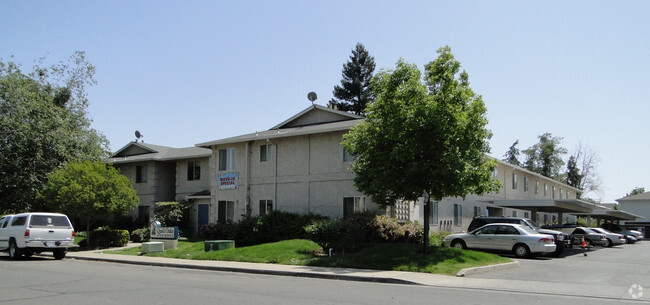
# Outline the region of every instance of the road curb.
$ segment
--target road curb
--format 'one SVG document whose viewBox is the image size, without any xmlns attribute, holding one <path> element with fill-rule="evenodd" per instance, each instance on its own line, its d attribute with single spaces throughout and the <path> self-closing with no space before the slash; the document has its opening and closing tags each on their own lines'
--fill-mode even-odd
<svg viewBox="0 0 650 305">
<path fill-rule="evenodd" d="M 519 261 L 513 261 L 513 262 L 501 264 L 485 266 L 472 268 L 468 268 L 460 270 L 456 275 L 458 277 L 463 277 L 469 275 L 502 270 L 519 267 L 520 265 Z"/>
<path fill-rule="evenodd" d="M 140 261 L 102 257 L 70 256 L 70 259 L 116 263 L 150 266 L 188 269 L 212 271 L 231 272 L 268 275 L 285 276 L 338 280 L 397 284 L 423 285 L 413 281 L 388 277 L 355 275 L 346 275 L 338 274 L 297 271 L 272 270 L 217 266 L 209 266 L 197 264 L 189 264 L 166 262 Z"/>
</svg>

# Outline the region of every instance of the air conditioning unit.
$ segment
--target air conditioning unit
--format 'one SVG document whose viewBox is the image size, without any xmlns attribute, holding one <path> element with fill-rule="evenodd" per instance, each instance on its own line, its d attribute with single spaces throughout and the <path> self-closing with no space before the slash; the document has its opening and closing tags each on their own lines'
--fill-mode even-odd
<svg viewBox="0 0 650 305">
<path fill-rule="evenodd" d="M 164 252 L 164 243 L 162 242 L 143 242 L 141 248 L 141 253 L 143 254 L 160 252 Z"/>
</svg>

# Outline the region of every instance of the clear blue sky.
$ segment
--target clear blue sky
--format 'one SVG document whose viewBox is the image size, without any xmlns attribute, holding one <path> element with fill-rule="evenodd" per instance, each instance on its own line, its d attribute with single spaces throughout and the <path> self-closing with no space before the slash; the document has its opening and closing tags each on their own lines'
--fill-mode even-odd
<svg viewBox="0 0 650 305">
<path fill-rule="evenodd" d="M 93 126 L 110 139 L 112 151 L 116 151 L 135 139 L 134 130 L 142 131 L 144 142 L 175 147 L 189 147 L 198 143 L 268 129 L 309 106 L 306 93 L 314 90 L 318 95 L 317 103 L 324 105 L 331 99 L 333 86 L 340 82 L 342 67 L 357 42 L 363 43 L 375 59 L 378 69 L 391 69 L 400 57 L 420 67 L 434 59 L 438 48 L 447 44 L 469 74 L 472 88 L 483 97 L 488 109 L 489 127 L 494 133 L 491 143 L 493 157 L 502 158 L 509 146 L 518 139 L 522 150 L 536 143 L 538 136 L 546 132 L 563 138 L 562 145 L 572 153 L 579 143 L 598 153 L 602 192 L 588 195 L 608 203 L 620 198 L 637 186 L 650 188 L 649 93 L 650 83 L 650 1 L 199 1 L 24 1 L 6 0 L 0 2 L 0 58 L 20 63 L 28 71 L 36 59 L 46 57 L 47 65 L 65 60 L 77 50 L 86 51 L 88 60 L 96 67 L 97 85 L 89 89 L 89 113 L 94 121 Z"/>
</svg>

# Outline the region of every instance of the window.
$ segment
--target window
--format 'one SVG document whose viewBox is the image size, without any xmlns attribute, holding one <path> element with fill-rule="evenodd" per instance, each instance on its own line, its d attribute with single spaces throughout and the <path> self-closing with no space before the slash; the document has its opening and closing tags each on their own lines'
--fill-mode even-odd
<svg viewBox="0 0 650 305">
<path fill-rule="evenodd" d="M 346 162 L 353 162 L 355 160 L 354 156 L 351 155 L 347 150 L 348 149 L 343 148 L 343 161 Z"/>
<path fill-rule="evenodd" d="M 218 220 L 217 218 L 218 223 L 229 224 L 234 222 L 234 201 L 218 201 Z"/>
<path fill-rule="evenodd" d="M 566 198 L 564 199 L 569 199 L 570 198 L 570 194 L 569 193 L 571 192 L 567 191 L 566 192 Z"/>
<path fill-rule="evenodd" d="M 528 177 L 524 177 L 524 192 L 528 192 L 529 190 L 529 188 Z"/>
<path fill-rule="evenodd" d="M 454 204 L 454 216 L 453 223 L 454 221 L 454 226 L 461 226 L 462 224 L 462 206 L 459 204 Z"/>
<path fill-rule="evenodd" d="M 271 213 L 273 209 L 273 200 L 260 200 L 259 213 L 259 215 L 265 215 Z"/>
<path fill-rule="evenodd" d="M 145 165 L 137 165 L 136 168 L 136 183 L 146 183 L 147 181 L 147 166 Z"/>
<path fill-rule="evenodd" d="M 512 217 L 518 217 L 518 212 L 516 211 L 512 211 Z"/>
<path fill-rule="evenodd" d="M 365 197 L 344 197 L 343 208 L 344 208 L 343 215 L 344 218 L 351 217 L 353 213 L 362 212 L 366 211 L 365 210 Z"/>
<path fill-rule="evenodd" d="M 544 183 L 544 197 L 546 197 L 548 193 L 548 187 L 546 183 Z"/>
<path fill-rule="evenodd" d="M 272 144 L 262 144 L 264 145 L 260 145 L 260 162 L 265 162 L 273 160 L 274 155 L 273 154 Z"/>
<path fill-rule="evenodd" d="M 27 216 L 20 216 L 22 217 L 18 217 L 14 218 L 11 224 L 11 226 L 21 226 L 25 225 Z"/>
<path fill-rule="evenodd" d="M 530 216 L 529 212 L 524 212 L 524 218 L 530 218 Z"/>
<path fill-rule="evenodd" d="M 555 199 L 556 193 L 556 187 L 554 186 L 552 186 L 552 198 Z"/>
<path fill-rule="evenodd" d="M 559 195 L 560 194 L 559 198 L 562 199 L 563 197 L 563 191 L 560 187 Z"/>
<path fill-rule="evenodd" d="M 68 221 L 67 217 L 63 216 L 38 215 L 32 215 L 30 222 L 30 226 L 39 227 L 69 227 L 70 225 Z"/>
<path fill-rule="evenodd" d="M 492 178 L 494 179 L 498 179 L 498 168 L 495 167 L 492 173 Z"/>
<path fill-rule="evenodd" d="M 431 202 L 432 215 L 432 219 L 431 224 L 436 225 L 438 224 L 439 218 L 438 207 L 439 209 L 438 202 Z"/>
<path fill-rule="evenodd" d="M 539 183 L 537 180 L 535 183 L 535 194 L 539 194 Z"/>
<path fill-rule="evenodd" d="M 517 174 L 513 173 L 512 176 L 512 189 L 517 189 Z"/>
<path fill-rule="evenodd" d="M 200 162 L 188 162 L 187 173 L 187 177 L 188 181 L 196 180 L 200 180 Z"/>
<path fill-rule="evenodd" d="M 552 224 L 555 224 L 557 221 L 557 216 L 556 215 L 552 215 Z"/>
<path fill-rule="evenodd" d="M 482 208 L 479 206 L 475 206 L 474 209 L 474 217 L 482 216 Z"/>
<path fill-rule="evenodd" d="M 544 224 L 548 224 L 548 215 L 545 214 L 543 218 L 544 220 Z"/>
<path fill-rule="evenodd" d="M 220 149 L 219 152 L 219 171 L 225 171 L 234 170 L 235 168 L 235 148 L 229 148 L 225 149 Z"/>
</svg>

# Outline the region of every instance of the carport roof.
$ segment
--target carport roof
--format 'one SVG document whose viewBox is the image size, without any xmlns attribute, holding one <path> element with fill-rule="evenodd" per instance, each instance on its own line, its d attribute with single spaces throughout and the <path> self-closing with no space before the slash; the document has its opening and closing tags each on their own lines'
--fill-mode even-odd
<svg viewBox="0 0 650 305">
<path fill-rule="evenodd" d="M 620 210 L 614 210 L 608 209 L 610 210 L 596 210 L 590 213 L 575 213 L 575 215 L 582 216 L 586 216 L 608 220 L 634 220 L 640 218 L 644 218 L 644 217 L 624 211 Z"/>
<path fill-rule="evenodd" d="M 591 203 L 577 199 L 555 200 L 525 199 L 520 200 L 496 200 L 492 201 L 495 205 L 503 207 L 521 209 L 533 209 L 538 212 L 553 213 L 592 213 L 596 209 L 603 209 L 604 207 Z"/>
</svg>

